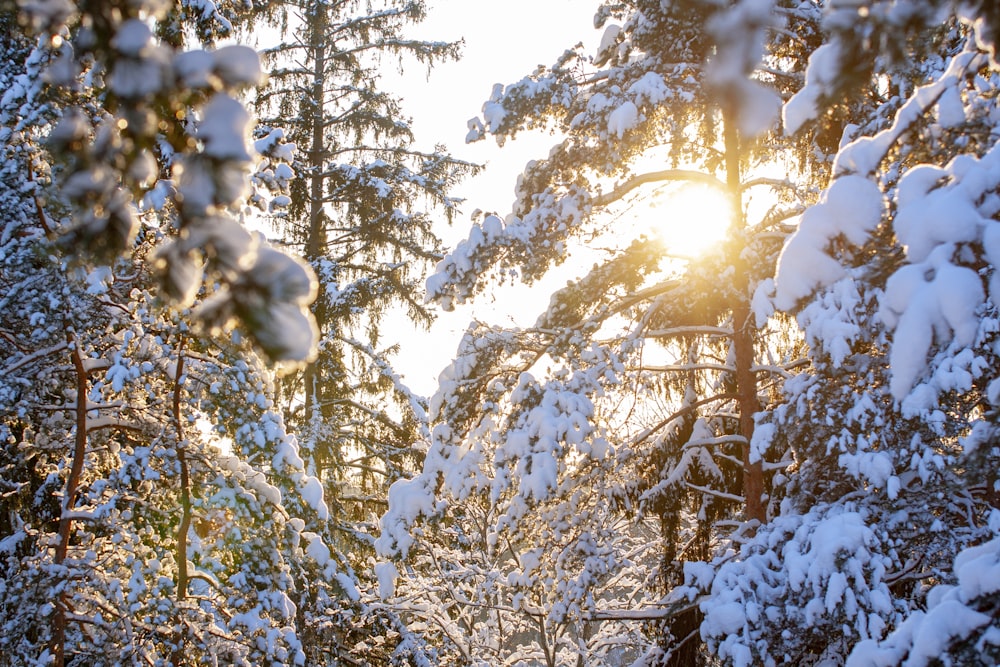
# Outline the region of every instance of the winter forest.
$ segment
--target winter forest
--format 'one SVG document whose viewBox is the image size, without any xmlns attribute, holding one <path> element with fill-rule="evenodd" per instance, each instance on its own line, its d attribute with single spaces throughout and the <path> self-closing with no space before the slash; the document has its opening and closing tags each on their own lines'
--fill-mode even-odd
<svg viewBox="0 0 1000 667">
<path fill-rule="evenodd" d="M 560 9 L 593 16 L 594 34 L 549 46 L 549 62 L 513 81 L 466 82 L 492 96 L 468 112 L 468 142 L 504 143 L 541 129 L 547 144 L 510 184 L 510 210 L 483 213 L 455 191 L 484 167 L 413 131 L 406 99 L 384 84 L 387 73 L 423 80 L 437 66 L 463 57 L 464 43 L 414 37 L 434 0 L 0 0 L 0 667 L 109 665 L 639 667 L 807 665 L 863 667 L 1000 665 L 1000 6 L 993 0 L 575 0 Z M 456 341 L 430 395 L 412 390 L 399 362 L 428 353 L 400 338 L 400 318 L 417 328 L 517 283 L 548 301 L 521 326 L 474 319 Z M 698 253 L 678 250 L 680 233 L 704 230 L 710 199 L 726 210 L 723 235 Z M 671 194 L 695 186 L 704 206 L 671 206 Z M 484 21 L 504 3 L 470 3 L 467 21 Z M 441 230 L 458 228 L 462 241 L 446 244 Z M 649 215 L 671 224 L 651 232 Z"/>
</svg>

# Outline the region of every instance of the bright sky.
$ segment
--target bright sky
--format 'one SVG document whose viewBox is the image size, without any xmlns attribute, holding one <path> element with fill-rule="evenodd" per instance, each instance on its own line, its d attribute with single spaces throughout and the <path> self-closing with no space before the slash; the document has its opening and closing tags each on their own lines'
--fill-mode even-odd
<svg viewBox="0 0 1000 667">
<path fill-rule="evenodd" d="M 450 41 L 465 39 L 461 61 L 440 64 L 433 69 L 428 81 L 419 65 L 409 68 L 403 81 L 391 81 L 390 85 L 398 88 L 404 100 L 404 111 L 413 116 L 418 141 L 445 144 L 453 155 L 459 158 L 489 165 L 485 173 L 461 186 L 456 193 L 468 199 L 465 221 L 474 209 L 506 211 L 512 201 L 515 178 L 528 159 L 547 154 L 551 141 L 518 141 L 506 144 L 501 151 L 492 139 L 465 145 L 468 119 L 479 114 L 495 83 L 510 84 L 531 73 L 538 64 L 551 65 L 562 51 L 578 42 L 596 45 L 600 35 L 593 27 L 593 16 L 599 0 L 507 0 L 503 3 L 478 3 L 467 0 L 428 0 L 429 12 L 426 22 L 407 32 L 411 36 L 431 40 Z M 468 226 L 456 225 L 454 239 L 464 238 Z"/>
<path fill-rule="evenodd" d="M 528 75 L 540 64 L 551 65 L 564 50 L 582 41 L 587 52 L 594 53 L 603 33 L 592 26 L 598 0 L 508 0 L 503 3 L 475 3 L 468 0 L 429 0 L 428 20 L 407 34 L 424 39 L 445 41 L 466 40 L 461 61 L 437 65 L 426 80 L 421 65 L 410 67 L 402 79 L 393 72 L 386 75 L 385 83 L 402 96 L 404 111 L 412 117 L 419 148 L 426 149 L 443 142 L 454 157 L 487 165 L 482 174 L 461 185 L 453 194 L 467 199 L 462 212 L 451 228 L 443 225 L 437 231 L 449 250 L 468 235 L 471 213 L 478 209 L 505 215 L 510 211 L 516 180 L 527 160 L 545 156 L 556 140 L 541 132 L 525 135 L 499 149 L 492 138 L 466 145 L 467 120 L 479 114 L 495 83 L 511 84 Z M 459 307 L 455 313 L 442 313 L 430 332 L 412 331 L 404 317 L 400 319 L 401 351 L 395 365 L 416 392 L 429 396 L 437 389 L 437 376 L 452 359 L 462 334 L 472 318 L 503 325 L 530 326 L 547 306 L 551 290 L 540 284 L 530 288 L 519 285 L 492 289 L 469 306 Z M 701 188 L 695 188 L 668 199 L 650 193 L 644 203 L 653 207 L 634 221 L 651 227 L 642 231 L 668 237 L 667 249 L 681 256 L 697 254 L 707 244 L 712 244 L 726 226 L 727 205 Z M 558 286 L 573 274 L 570 263 L 549 283 Z M 625 204 L 622 215 L 636 213 Z M 581 260 L 589 267 L 593 257 Z"/>
<path fill-rule="evenodd" d="M 466 145 L 467 120 L 479 114 L 495 83 L 510 84 L 531 73 L 538 64 L 551 65 L 564 50 L 581 41 L 595 49 L 601 34 L 593 28 L 593 15 L 598 5 L 597 0 L 507 0 L 503 3 L 481 3 L 468 0 L 429 0 L 428 20 L 408 34 L 413 37 L 439 41 L 466 40 L 461 61 L 437 65 L 426 80 L 421 66 L 410 66 L 403 79 L 388 75 L 385 81 L 403 97 L 405 112 L 412 116 L 419 147 L 426 149 L 443 142 L 454 157 L 487 165 L 485 171 L 458 187 L 454 194 L 468 200 L 452 227 L 443 226 L 438 231 L 448 249 L 467 236 L 471 213 L 477 209 L 505 214 L 510 210 L 516 178 L 527 160 L 546 155 L 553 140 L 541 134 L 527 135 L 498 149 L 492 138 Z M 443 313 L 430 333 L 407 334 L 396 365 L 412 388 L 426 396 L 435 391 L 437 374 L 451 361 L 464 329 L 473 317 L 501 323 L 531 324 L 547 303 L 547 296 L 515 315 L 485 294 L 472 308 L 461 308 L 452 314 Z M 502 303 L 522 303 L 527 290 L 519 290 L 520 296 L 501 298 Z"/>
</svg>

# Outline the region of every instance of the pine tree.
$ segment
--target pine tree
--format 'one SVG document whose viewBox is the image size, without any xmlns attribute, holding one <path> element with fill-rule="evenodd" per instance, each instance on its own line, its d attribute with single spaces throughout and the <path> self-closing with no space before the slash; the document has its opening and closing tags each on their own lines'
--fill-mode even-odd
<svg viewBox="0 0 1000 667">
<path fill-rule="evenodd" d="M 951 563 L 962 547 L 993 537 L 995 448 L 990 446 L 994 410 L 988 392 L 994 363 L 995 304 L 985 301 L 993 264 L 986 249 L 996 213 L 984 192 L 995 187 L 989 166 L 995 141 L 996 64 L 992 57 L 990 7 L 954 9 L 939 2 L 915 3 L 905 15 L 875 2 L 862 13 L 831 5 L 824 20 L 830 32 L 811 58 L 804 89 L 784 106 L 786 131 L 830 133 L 828 109 L 840 99 L 851 108 L 843 142 L 833 161 L 832 179 L 818 203 L 806 212 L 782 254 L 777 277 L 776 305 L 796 311 L 810 348 L 811 370 L 785 385 L 787 403 L 767 417 L 763 443 L 789 450 L 796 463 L 782 486 L 781 514 L 699 589 L 709 595 L 703 630 L 715 652 L 731 664 L 822 664 L 883 665 L 956 660 L 964 664 L 994 651 L 981 610 L 991 610 L 991 589 L 969 593 L 958 567 L 975 560 L 979 577 L 990 562 L 989 549 L 974 547 Z M 951 600 L 936 613 L 949 615 L 949 623 L 935 628 L 922 622 L 945 597 Z M 930 595 L 927 588 L 939 581 L 949 582 Z"/>
<path fill-rule="evenodd" d="M 685 563 L 706 558 L 767 520 L 767 471 L 753 447 L 754 415 L 795 364 L 796 340 L 755 294 L 765 293 L 788 221 L 809 193 L 788 181 L 756 178 L 763 163 L 803 149 L 771 132 L 783 94 L 791 95 L 816 29 L 815 13 L 746 3 L 605 3 L 595 22 L 606 31 L 596 58 L 568 50 L 552 68 L 541 68 L 517 84 L 497 87 L 481 118 L 470 121 L 470 138 L 515 136 L 521 130 L 548 124 L 566 136 L 544 159 L 531 163 L 519 179 L 514 210 L 504 221 L 490 215 L 440 263 L 427 291 L 448 309 L 512 274 L 531 284 L 555 265 L 588 256 L 580 246 L 614 247 L 588 273 L 553 294 L 548 310 L 529 329 L 472 328 L 431 406 L 436 422 L 422 476 L 397 488 L 383 523 L 383 553 L 412 551 L 444 573 L 413 585 L 451 591 L 456 627 L 466 627 L 456 651 L 497 664 L 531 659 L 545 664 L 642 659 L 638 664 L 695 664 L 705 656 L 699 644 L 698 604 L 674 594 L 684 583 Z M 682 265 L 668 261 L 669 247 L 625 228 L 626 214 L 602 218 L 644 187 L 681 182 L 701 184 L 728 199 L 733 216 L 729 235 L 716 251 Z M 747 196 L 756 189 L 776 188 L 782 203 L 756 219 L 748 219 Z M 400 531 L 422 515 L 431 521 L 415 538 Z M 489 636 L 486 609 L 500 617 Z"/>
</svg>

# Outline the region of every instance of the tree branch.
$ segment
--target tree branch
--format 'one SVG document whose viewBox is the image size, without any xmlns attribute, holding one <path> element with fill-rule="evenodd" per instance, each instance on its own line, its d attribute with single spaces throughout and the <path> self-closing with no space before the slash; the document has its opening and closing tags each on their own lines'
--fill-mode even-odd
<svg viewBox="0 0 1000 667">
<path fill-rule="evenodd" d="M 645 184 L 670 181 L 684 181 L 701 183 L 717 189 L 722 192 L 726 192 L 726 185 L 713 175 L 701 171 L 677 169 L 671 169 L 637 175 L 624 183 L 617 186 L 609 193 L 599 195 L 591 200 L 592 206 L 606 206 L 621 199 L 631 191 Z"/>
</svg>

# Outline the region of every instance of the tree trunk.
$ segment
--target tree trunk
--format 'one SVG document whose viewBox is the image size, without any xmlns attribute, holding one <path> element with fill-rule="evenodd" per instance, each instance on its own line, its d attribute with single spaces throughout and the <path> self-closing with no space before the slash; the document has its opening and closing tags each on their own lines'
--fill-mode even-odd
<svg viewBox="0 0 1000 667">
<path fill-rule="evenodd" d="M 704 664 L 705 648 L 698 634 L 703 615 L 696 605 L 664 620 L 662 647 L 668 654 L 662 663 L 663 667 L 697 667 Z M 679 506 L 661 514 L 661 534 L 664 538 L 665 545 L 662 569 L 665 575 L 665 590 L 670 591 L 683 584 L 683 564 L 678 558 L 676 541 L 680 533 L 680 521 L 681 509 Z M 708 532 L 704 531 L 704 547 L 698 548 L 698 555 L 707 554 Z M 702 538 L 702 532 L 699 528 L 699 542 Z"/>
<path fill-rule="evenodd" d="M 58 533 L 59 539 L 53 559 L 55 565 L 61 565 L 66 559 L 72 531 L 72 519 L 70 515 L 75 503 L 75 499 L 84 465 L 88 435 L 87 425 L 88 377 L 75 335 L 71 330 L 67 335 L 67 341 L 70 347 L 73 366 L 76 376 L 75 429 L 74 446 L 70 472 L 67 481 L 62 504 Z M 52 627 L 51 649 L 54 667 L 63 667 L 65 660 L 66 613 L 69 602 L 67 593 L 63 591 L 56 602 Z"/>
<path fill-rule="evenodd" d="M 327 16 L 325 7 L 316 2 L 311 17 L 311 43 L 308 47 L 313 57 L 313 82 L 306 117 L 311 127 L 311 138 L 308 152 L 309 162 L 309 229 L 305 250 L 306 259 L 317 270 L 319 260 L 324 253 L 325 239 L 325 229 L 323 208 L 326 152 L 324 130 L 324 110 L 327 51 L 326 42 Z M 306 433 L 313 432 L 313 422 L 320 417 L 319 377 L 315 366 L 311 364 L 304 370 L 304 413 Z M 325 306 L 324 281 L 319 279 L 319 289 L 314 307 L 314 315 L 319 328 L 321 345 L 326 321 Z M 316 474 L 318 469 L 313 439 L 307 438 L 303 444 L 308 455 L 306 463 L 309 474 Z"/>
<path fill-rule="evenodd" d="M 723 115 L 727 187 L 732 204 L 734 218 L 733 227 L 736 244 L 736 255 L 733 259 L 735 269 L 734 302 L 732 307 L 735 374 L 738 398 L 740 433 L 746 440 L 743 450 L 743 494 L 745 501 L 745 520 L 765 521 L 763 498 L 764 485 L 762 462 L 750 462 L 750 443 L 754 430 L 754 415 L 759 409 L 756 375 L 752 369 L 755 356 L 754 343 L 756 330 L 750 307 L 751 298 L 748 261 L 744 255 L 746 250 L 746 221 L 743 209 L 740 166 L 740 138 L 735 122 L 735 111 L 724 110 Z"/>
<path fill-rule="evenodd" d="M 180 405 L 182 389 L 181 381 L 183 373 L 184 362 L 183 339 L 181 339 L 175 373 L 172 403 L 173 418 L 177 436 L 177 443 L 176 450 L 180 469 L 181 499 L 181 506 L 182 514 L 176 538 L 176 555 L 178 568 L 177 585 L 177 600 L 182 602 L 186 597 L 189 580 L 186 555 L 187 549 L 187 539 L 191 521 L 190 484 L 188 467 L 186 457 L 183 424 L 181 417 Z"/>
<path fill-rule="evenodd" d="M 176 557 L 178 567 L 176 593 L 177 602 L 179 603 L 186 599 L 189 582 L 187 555 L 188 534 L 191 522 L 190 478 L 185 449 L 185 439 L 181 411 L 182 380 L 184 369 L 184 340 L 182 337 L 178 347 L 178 355 L 175 373 L 172 401 L 172 416 L 177 437 L 176 450 L 180 472 L 181 509 L 182 513 L 176 537 Z M 176 643 L 171 656 L 171 664 L 177 667 L 183 664 L 184 650 L 184 630 L 175 633 Z M 182 624 L 177 626 L 183 628 Z"/>
</svg>

